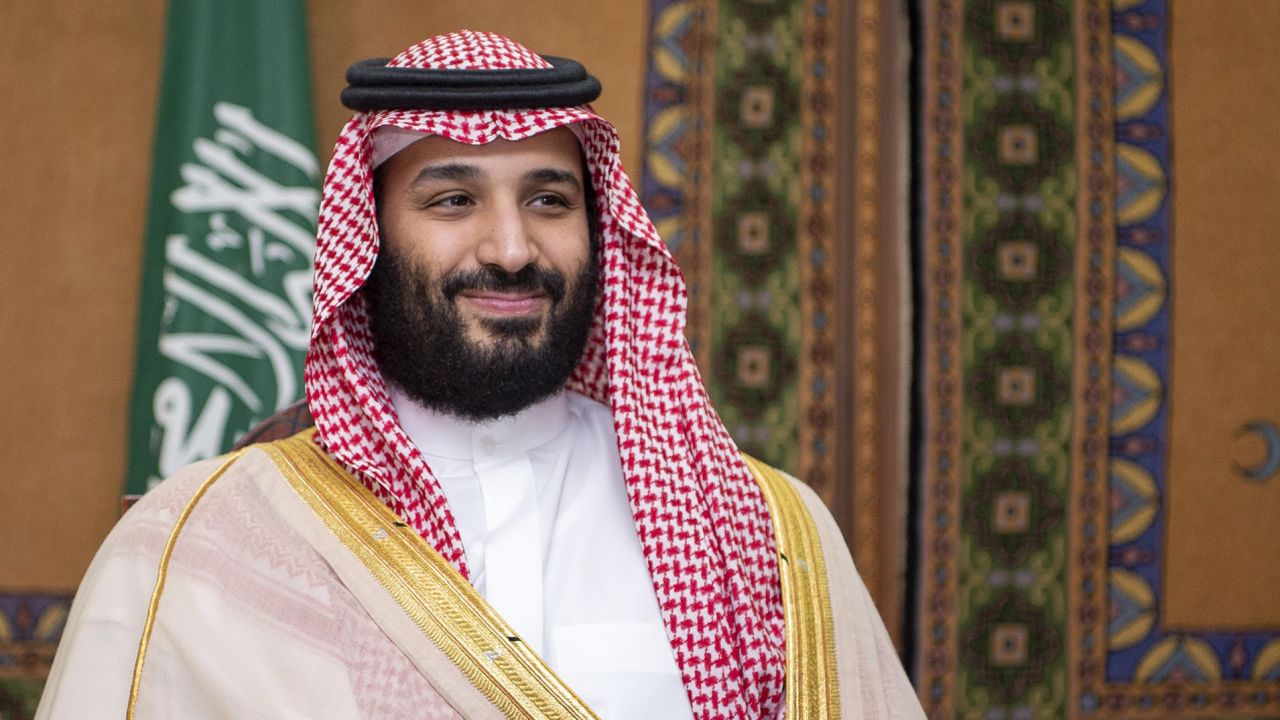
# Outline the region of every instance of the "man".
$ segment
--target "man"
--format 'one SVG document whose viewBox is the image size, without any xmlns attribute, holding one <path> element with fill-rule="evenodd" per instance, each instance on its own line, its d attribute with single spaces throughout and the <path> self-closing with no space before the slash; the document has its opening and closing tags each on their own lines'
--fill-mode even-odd
<svg viewBox="0 0 1280 720">
<path fill-rule="evenodd" d="M 616 132 L 586 106 L 599 85 L 572 61 L 542 58 L 504 37 L 466 31 L 427 40 L 389 61 L 353 65 L 344 101 L 358 111 L 341 134 L 325 184 L 317 246 L 314 325 L 305 381 L 314 430 L 187 468 L 148 495 L 112 532 L 82 584 L 40 713 L 52 717 L 446 717 L 760 718 L 921 716 L 920 708 L 829 514 L 804 486 L 740 455 L 709 404 L 683 336 L 685 296 L 681 278 L 618 163 Z"/>
</svg>

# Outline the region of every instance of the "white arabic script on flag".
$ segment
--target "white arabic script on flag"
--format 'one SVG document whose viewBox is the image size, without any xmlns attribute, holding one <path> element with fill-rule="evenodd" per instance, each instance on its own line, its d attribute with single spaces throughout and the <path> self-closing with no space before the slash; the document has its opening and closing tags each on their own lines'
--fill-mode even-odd
<svg viewBox="0 0 1280 720">
<path fill-rule="evenodd" d="M 257 120 L 248 108 L 223 101 L 212 108 L 218 126 L 212 139 L 200 137 L 193 141 L 195 162 L 184 162 L 179 170 L 183 183 L 170 197 L 173 206 L 184 214 L 208 219 L 204 235 L 172 234 L 166 238 L 164 286 L 167 298 L 158 349 L 178 367 L 158 385 L 153 400 L 159 438 L 158 476 L 149 485 L 189 463 L 221 452 L 230 423 L 245 423 L 235 431 L 248 430 L 248 418 L 259 419 L 300 395 L 299 366 L 307 345 L 311 312 L 311 267 L 319 192 L 315 186 L 319 165 L 308 148 Z M 311 185 L 288 185 L 257 168 L 275 164 L 296 177 L 299 170 Z M 199 410 L 191 380 L 198 375 L 214 382 Z"/>
</svg>

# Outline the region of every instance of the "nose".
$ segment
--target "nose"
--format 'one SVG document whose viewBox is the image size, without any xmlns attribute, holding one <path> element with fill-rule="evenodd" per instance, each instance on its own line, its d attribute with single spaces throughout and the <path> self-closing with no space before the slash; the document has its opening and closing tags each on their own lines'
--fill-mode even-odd
<svg viewBox="0 0 1280 720">
<path fill-rule="evenodd" d="M 515 273 L 533 263 L 538 257 L 538 247 L 518 208 L 495 208 L 491 213 L 486 231 L 477 248 L 477 261 L 483 265 L 497 266 L 510 273 Z"/>
</svg>

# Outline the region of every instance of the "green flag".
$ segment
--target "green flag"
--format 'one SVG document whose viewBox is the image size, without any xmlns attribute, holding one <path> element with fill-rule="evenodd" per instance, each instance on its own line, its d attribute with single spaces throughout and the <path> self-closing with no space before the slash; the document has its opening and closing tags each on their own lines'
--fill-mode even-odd
<svg viewBox="0 0 1280 720">
<path fill-rule="evenodd" d="M 301 367 L 308 339 L 319 170 L 315 155 L 304 0 L 171 0 L 157 121 L 137 337 L 137 357 L 131 413 L 127 493 L 140 493 L 185 464 L 225 451 L 238 436 L 278 408 L 302 396 Z"/>
</svg>

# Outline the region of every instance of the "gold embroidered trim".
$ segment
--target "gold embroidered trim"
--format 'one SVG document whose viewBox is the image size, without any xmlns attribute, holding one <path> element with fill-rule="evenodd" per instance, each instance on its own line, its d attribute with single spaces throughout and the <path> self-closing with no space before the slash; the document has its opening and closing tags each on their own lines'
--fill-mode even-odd
<svg viewBox="0 0 1280 720">
<path fill-rule="evenodd" d="M 266 451 L 296 492 L 353 555 L 358 558 L 427 637 L 462 671 L 469 681 L 509 718 L 596 718 L 594 714 L 448 562 L 359 482 L 310 440 L 311 429 L 285 440 L 258 446 Z"/>
<path fill-rule="evenodd" d="M 160 599 L 167 577 L 168 567 L 178 536 L 198 503 L 210 488 L 244 452 L 238 451 L 229 455 L 225 461 L 199 486 L 178 517 L 161 554 L 156 582 L 150 601 L 142 632 L 133 672 L 126 711 L 126 720 L 134 720 L 145 657 L 156 618 Z"/>
<path fill-rule="evenodd" d="M 779 570 L 786 622 L 786 717 L 790 720 L 837 720 L 840 716 L 839 688 L 836 670 L 834 620 L 821 544 L 816 526 L 800 495 L 783 473 L 745 454 L 744 458 L 762 491 L 772 519 L 779 556 Z"/>
</svg>

